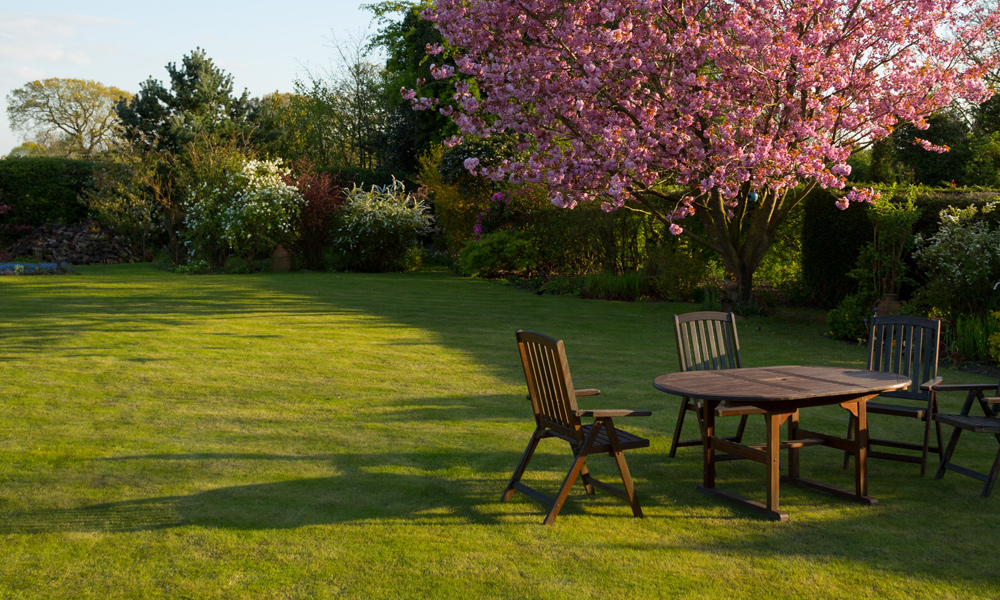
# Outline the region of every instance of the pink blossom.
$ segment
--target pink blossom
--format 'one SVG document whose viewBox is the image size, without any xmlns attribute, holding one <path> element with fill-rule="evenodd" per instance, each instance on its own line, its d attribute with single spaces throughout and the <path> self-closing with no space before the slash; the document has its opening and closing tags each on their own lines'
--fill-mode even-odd
<svg viewBox="0 0 1000 600">
<path fill-rule="evenodd" d="M 448 138 L 443 141 L 443 143 L 446 147 L 451 148 L 461 144 L 463 140 L 462 136 L 455 135 Z"/>
<path fill-rule="evenodd" d="M 411 100 L 416 97 L 416 91 L 412 89 L 408 89 L 404 87 L 400 90 L 403 99 Z"/>
<path fill-rule="evenodd" d="M 463 161 L 463 165 L 466 170 L 473 171 L 479 164 L 479 159 L 472 157 L 473 158 L 468 158 Z"/>
<path fill-rule="evenodd" d="M 672 223 L 669 228 L 669 231 L 671 234 L 676 236 L 679 235 L 683 232 L 683 228 L 674 223 Z"/>
</svg>

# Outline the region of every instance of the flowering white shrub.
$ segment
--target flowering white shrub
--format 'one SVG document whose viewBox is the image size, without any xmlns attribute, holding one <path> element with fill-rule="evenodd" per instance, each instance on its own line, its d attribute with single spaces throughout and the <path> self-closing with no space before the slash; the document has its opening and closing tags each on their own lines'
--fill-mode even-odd
<svg viewBox="0 0 1000 600">
<path fill-rule="evenodd" d="M 414 266 L 419 259 L 416 251 L 418 237 L 431 231 L 433 220 L 421 195 L 406 194 L 404 183 L 394 180 L 393 184 L 385 186 L 373 186 L 367 191 L 356 186 L 346 190 L 347 198 L 341 213 L 337 236 L 334 242 L 344 268 L 357 271 L 378 272 L 405 270 Z"/>
<path fill-rule="evenodd" d="M 255 256 L 269 252 L 279 243 L 291 243 L 296 237 L 295 225 L 305 201 L 294 186 L 286 184 L 284 180 L 290 173 L 279 161 L 250 161 L 244 162 L 239 170 L 231 171 L 217 181 L 203 181 L 189 188 L 185 224 L 187 228 L 189 248 L 193 255 L 197 254 L 214 261 L 224 260 L 226 254 L 233 253 L 246 259 L 250 265 Z"/>
<path fill-rule="evenodd" d="M 1000 229 L 992 229 L 987 222 L 975 218 L 979 211 L 974 205 L 964 209 L 949 207 L 939 213 L 940 223 L 938 231 L 931 237 L 916 236 L 916 248 L 913 255 L 928 280 L 921 292 L 922 300 L 933 307 L 952 315 L 985 315 L 990 308 L 999 308 L 994 305 L 1000 293 Z M 992 212 L 999 202 L 991 202 L 982 209 L 982 214 Z"/>
</svg>

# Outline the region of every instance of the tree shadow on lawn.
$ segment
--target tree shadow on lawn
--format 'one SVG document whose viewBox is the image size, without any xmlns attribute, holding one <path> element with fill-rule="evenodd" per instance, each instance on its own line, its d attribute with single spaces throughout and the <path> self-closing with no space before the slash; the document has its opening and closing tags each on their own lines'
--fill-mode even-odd
<svg viewBox="0 0 1000 600">
<path fill-rule="evenodd" d="M 224 487 L 187 495 L 176 495 L 103 503 L 64 509 L 45 509 L 8 513 L 0 521 L 0 534 L 51 533 L 73 531 L 100 532 L 146 531 L 189 526 L 246 530 L 288 529 L 316 525 L 372 521 L 396 521 L 417 524 L 492 524 L 522 518 L 539 523 L 548 508 L 519 494 L 514 502 L 501 504 L 500 495 L 521 454 L 508 452 L 423 452 L 391 455 L 286 455 L 251 453 L 216 453 L 162 454 L 106 458 L 98 460 L 119 463 L 134 463 L 139 468 L 151 461 L 285 461 L 330 462 L 338 472 L 336 476 L 292 479 L 285 481 Z M 525 481 L 545 492 L 554 495 L 573 457 L 562 448 L 550 447 L 537 453 Z M 631 516 L 626 503 L 607 494 L 587 495 L 578 481 L 562 514 L 570 515 L 610 509 L 623 518 Z M 610 459 L 598 466 L 594 457 L 587 463 L 601 479 L 613 483 Z M 480 477 L 456 475 L 454 471 L 494 473 Z M 648 497 L 643 502 L 648 509 L 658 504 Z M 637 478 L 638 486 L 647 485 Z"/>
</svg>

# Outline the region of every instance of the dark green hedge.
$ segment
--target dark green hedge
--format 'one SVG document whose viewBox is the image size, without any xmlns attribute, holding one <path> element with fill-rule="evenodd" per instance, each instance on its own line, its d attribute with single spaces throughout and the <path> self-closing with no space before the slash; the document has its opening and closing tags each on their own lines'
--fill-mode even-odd
<svg viewBox="0 0 1000 600">
<path fill-rule="evenodd" d="M 87 208 L 78 200 L 84 188 L 90 184 L 96 163 L 91 161 L 50 157 L 24 157 L 0 159 L 0 203 L 7 205 L 12 209 L 4 218 L 7 224 L 36 226 L 46 223 L 70 223 L 83 221 L 87 214 Z"/>
<path fill-rule="evenodd" d="M 844 296 L 855 291 L 858 283 L 847 274 L 854 267 L 861 248 L 873 238 L 873 226 L 867 215 L 867 205 L 853 205 L 841 212 L 835 205 L 835 200 L 842 193 L 815 189 L 805 200 L 802 234 L 802 273 L 803 281 L 812 300 L 824 307 L 835 307 Z M 948 206 L 965 207 L 973 204 L 980 206 L 1000 197 L 1000 191 L 994 190 L 951 188 L 917 188 L 916 203 L 921 213 L 913 233 L 933 234 L 937 230 L 940 211 Z M 1000 209 L 987 217 L 994 222 L 1000 221 Z M 902 200 L 908 191 L 904 188 L 895 191 L 896 196 Z"/>
</svg>

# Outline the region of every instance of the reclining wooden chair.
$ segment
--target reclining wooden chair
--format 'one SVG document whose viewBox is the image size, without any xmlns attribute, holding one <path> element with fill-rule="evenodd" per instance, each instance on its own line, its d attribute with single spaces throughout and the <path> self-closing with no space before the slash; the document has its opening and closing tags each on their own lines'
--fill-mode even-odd
<svg viewBox="0 0 1000 600">
<path fill-rule="evenodd" d="M 960 414 L 938 414 L 933 417 L 938 423 L 954 426 L 953 431 L 934 479 L 939 480 L 944 476 L 946 470 L 951 470 L 984 482 L 981 497 L 989 497 L 1000 471 L 1000 447 L 989 473 L 982 473 L 954 464 L 951 460 L 960 436 L 963 431 L 992 434 L 1000 445 L 1000 383 L 996 386 L 985 384 L 957 384 L 936 386 L 936 391 L 968 391 L 966 399 Z M 984 416 L 970 415 L 973 401 L 978 400 Z M 984 393 L 993 392 L 996 397 L 985 397 Z"/>
<path fill-rule="evenodd" d="M 650 441 L 616 428 L 611 420 L 615 417 L 648 416 L 652 413 L 647 410 L 580 410 L 577 405 L 576 397 L 597 395 L 600 391 L 592 389 L 575 390 L 571 378 L 563 342 L 539 333 L 518 331 L 516 336 L 536 424 L 535 429 L 524 453 L 502 495 L 502 501 L 510 501 L 515 491 L 519 491 L 552 507 L 542 523 L 553 524 L 577 477 L 581 477 L 588 494 L 593 494 L 596 487 L 627 500 L 635 517 L 643 517 L 623 453 L 624 450 L 648 447 Z M 574 460 L 556 497 L 552 498 L 522 483 L 521 478 L 540 441 L 550 437 L 556 437 L 569 443 L 574 455 Z M 590 454 L 607 453 L 615 459 L 625 489 L 613 487 L 598 480 L 589 473 L 585 461 Z M 581 417 L 593 417 L 595 422 L 585 425 L 581 423 Z"/>
<path fill-rule="evenodd" d="M 734 313 L 703 311 L 674 316 L 675 331 L 680 371 L 691 371 L 733 369 L 742 367 Z M 702 445 L 704 440 L 702 416 L 703 403 L 697 398 L 683 398 L 674 431 L 669 456 L 674 457 L 678 447 Z M 749 414 L 765 414 L 762 409 L 745 406 L 738 407 L 721 404 L 716 411 L 716 416 L 741 416 L 736 435 L 725 438 L 740 444 Z M 698 439 L 680 441 L 685 416 L 689 411 L 695 414 L 702 436 Z M 738 459 L 736 455 L 718 455 L 716 460 Z"/>
<path fill-rule="evenodd" d="M 910 386 L 901 390 L 880 394 L 877 399 L 889 399 L 892 403 L 871 401 L 866 404 L 869 423 L 868 457 L 918 463 L 921 467 L 921 477 L 925 474 L 929 452 L 941 454 L 942 444 L 940 423 L 936 423 L 937 446 L 930 446 L 931 425 L 939 408 L 935 388 L 942 380 L 937 376 L 940 330 L 940 321 L 910 316 L 874 317 L 870 331 L 867 369 L 897 374 L 911 378 Z M 918 419 L 924 423 L 923 443 L 893 440 L 877 437 L 878 427 L 872 425 L 871 415 L 881 415 Z M 912 454 L 872 450 L 876 445 L 909 451 Z M 849 417 L 848 436 L 853 429 L 853 414 Z M 844 453 L 844 468 L 848 465 L 850 454 Z M 911 452 L 921 452 L 918 457 Z"/>
</svg>

